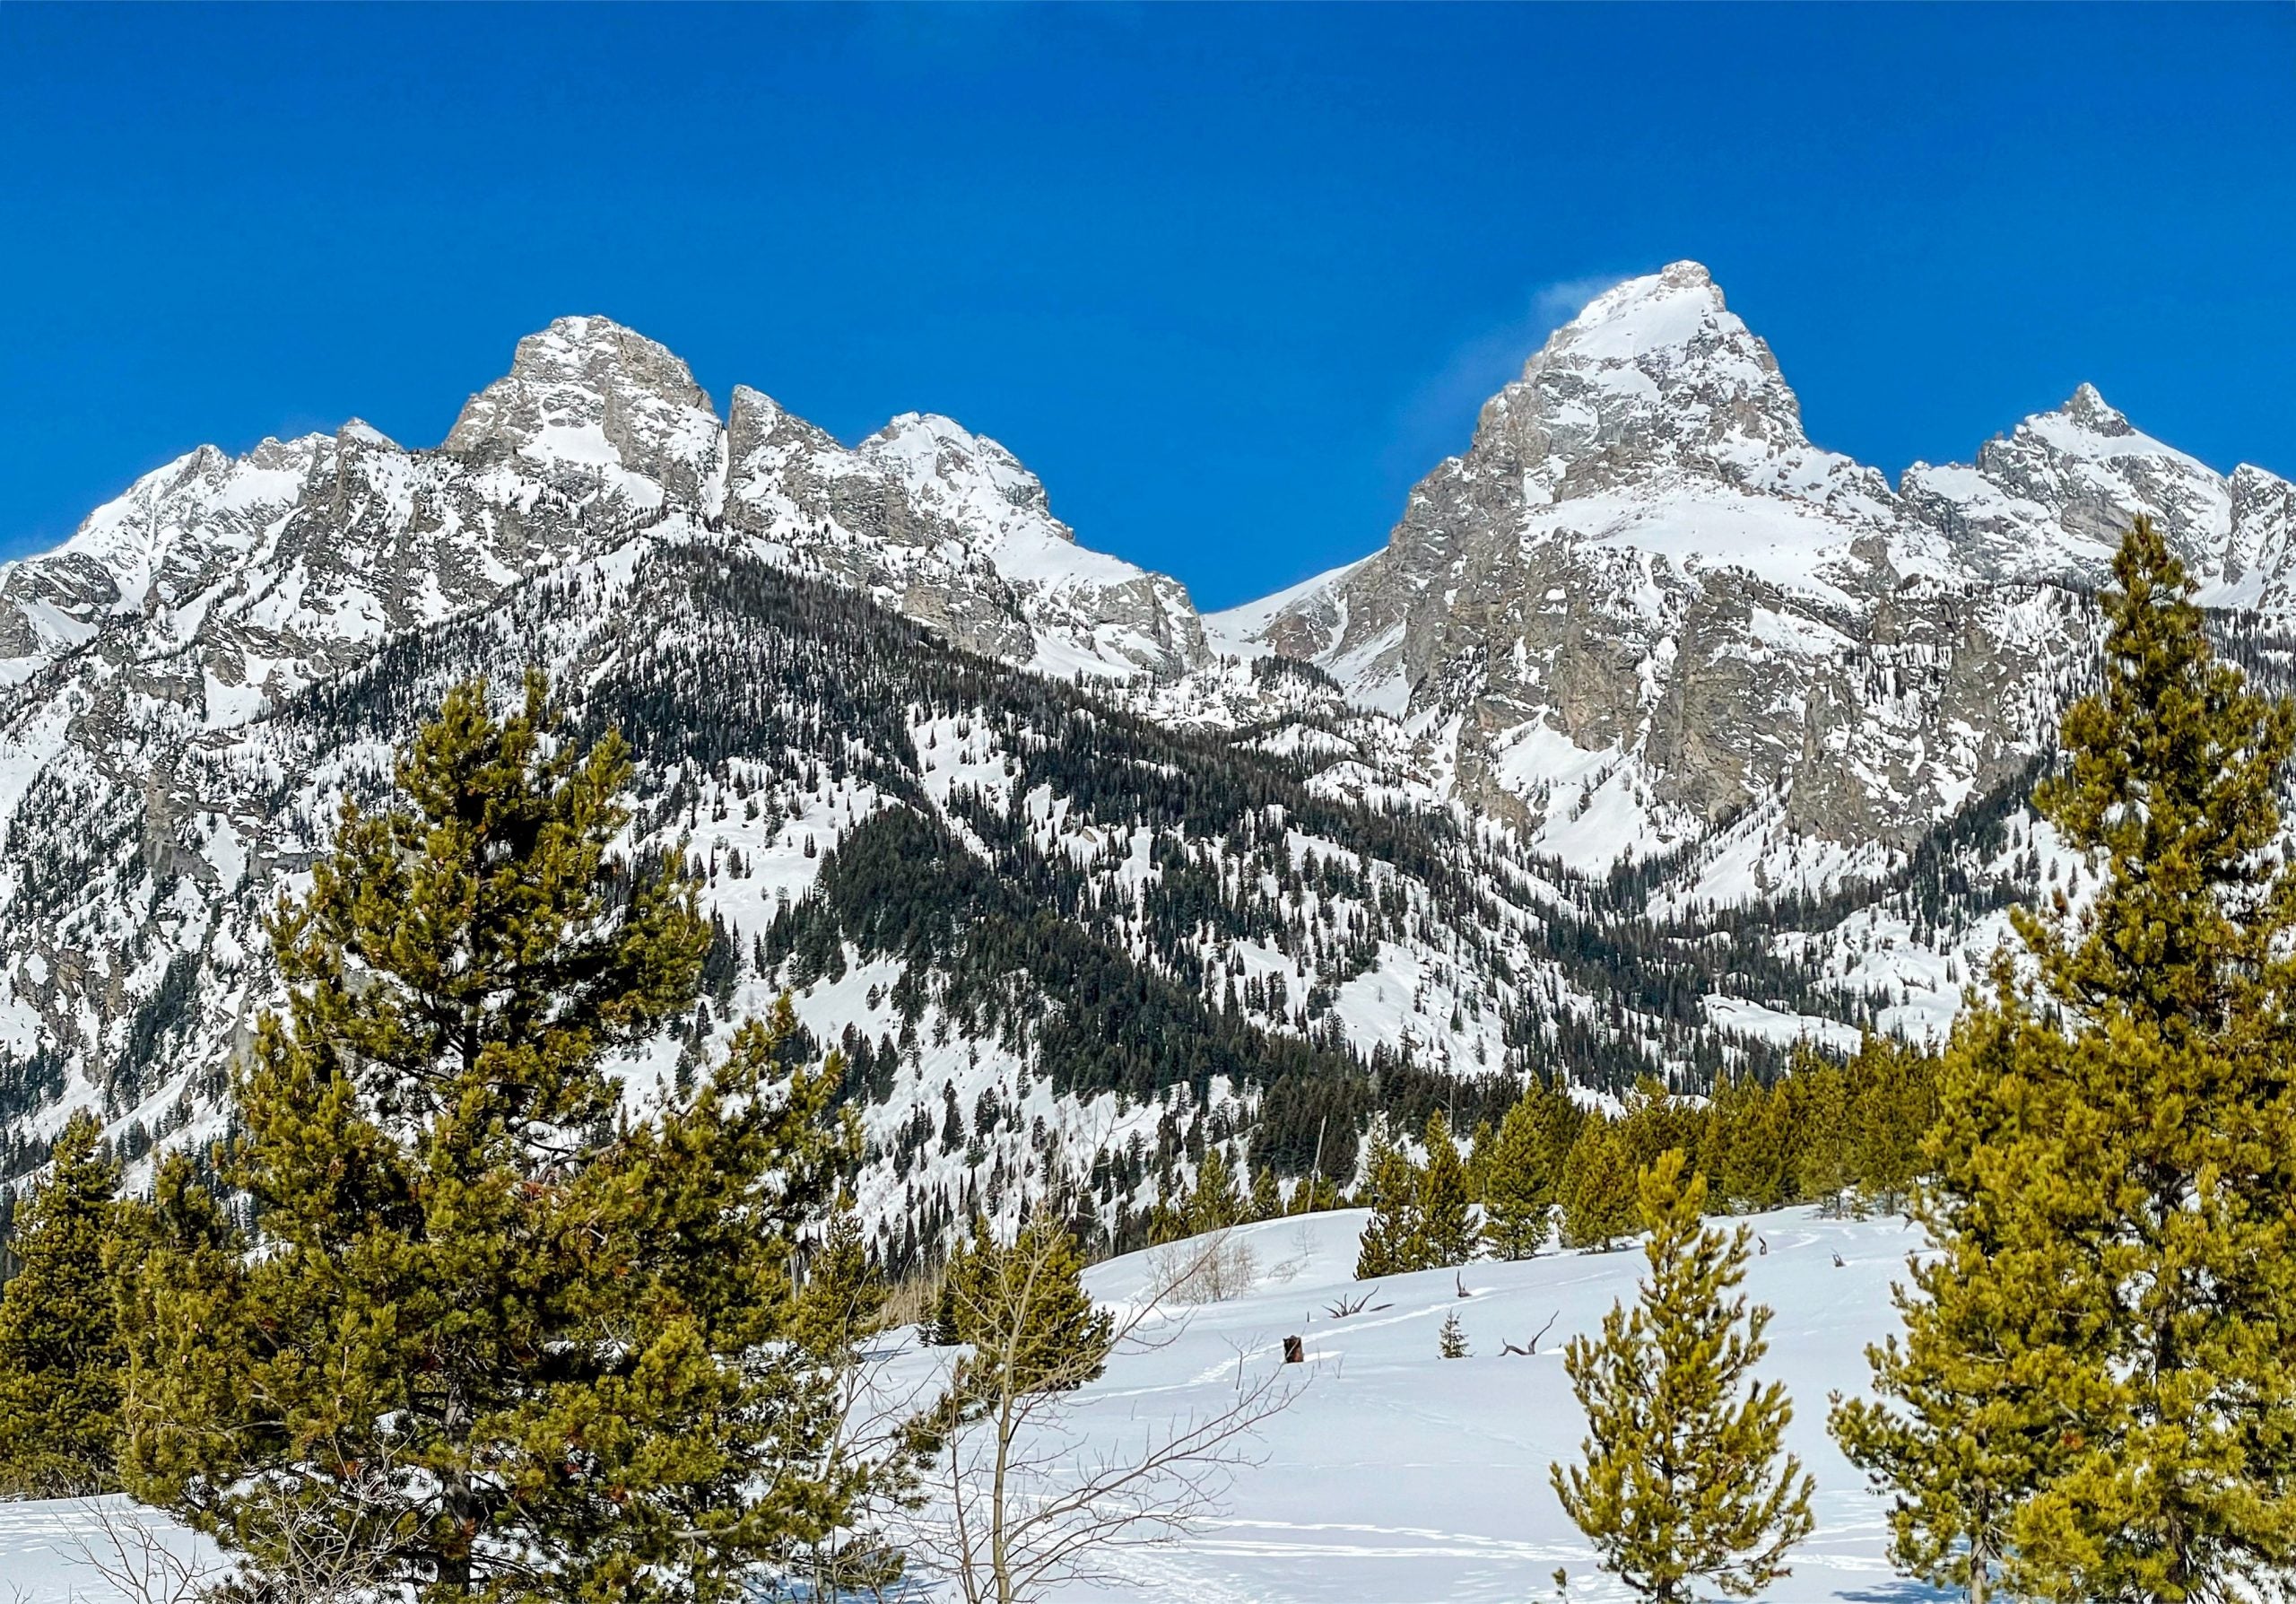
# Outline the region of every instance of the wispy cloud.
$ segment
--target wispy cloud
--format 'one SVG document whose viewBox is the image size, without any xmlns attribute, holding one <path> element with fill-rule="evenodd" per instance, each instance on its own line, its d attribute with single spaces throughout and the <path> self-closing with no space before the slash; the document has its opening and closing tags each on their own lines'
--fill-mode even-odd
<svg viewBox="0 0 2296 1604">
<path fill-rule="evenodd" d="M 1609 274 L 1579 276 L 1544 283 L 1529 292 L 1522 314 L 1464 341 L 1432 375 L 1407 397 L 1399 410 L 1386 466 L 1415 480 L 1444 457 L 1465 449 L 1482 404 L 1514 378 L 1551 334 L 1576 315 L 1586 304 L 1631 275 Z"/>
</svg>

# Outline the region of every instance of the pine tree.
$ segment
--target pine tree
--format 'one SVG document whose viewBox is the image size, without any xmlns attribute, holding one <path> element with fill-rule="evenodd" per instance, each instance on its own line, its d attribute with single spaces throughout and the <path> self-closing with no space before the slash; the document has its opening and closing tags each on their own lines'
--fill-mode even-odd
<svg viewBox="0 0 2296 1604">
<path fill-rule="evenodd" d="M 1750 1233 L 1743 1225 L 1728 1234 L 1702 1224 L 1707 1188 L 1677 1151 L 1665 1154 L 1638 1182 L 1649 1268 L 1633 1311 L 1614 1304 L 1597 1340 L 1575 1337 L 1565 1351 L 1565 1368 L 1589 1423 L 1581 1467 L 1552 1466 L 1551 1481 L 1567 1510 L 1612 1571 L 1637 1593 L 1664 1604 L 1687 1600 L 1691 1583 L 1702 1580 L 1735 1597 L 1751 1597 L 1788 1573 L 1784 1556 L 1812 1530 L 1812 1482 L 1791 1454 L 1780 1460 L 1782 1434 L 1793 1411 L 1779 1382 L 1748 1387 L 1749 1372 L 1764 1356 L 1768 1308 L 1749 1305 L 1742 1292 Z"/>
<path fill-rule="evenodd" d="M 1428 1158 L 1419 1175 L 1419 1240 L 1412 1268 L 1421 1268 L 1460 1265 L 1473 1258 L 1478 1236 L 1472 1219 L 1465 1170 L 1445 1115 L 1439 1110 L 1430 1113 L 1424 1135 Z"/>
<path fill-rule="evenodd" d="M 842 1197 L 804 1271 L 802 1287 L 792 1309 L 788 1328 L 789 1338 L 809 1355 L 832 1364 L 843 1362 L 856 1345 L 882 1329 L 886 1290 L 868 1251 L 850 1194 Z"/>
<path fill-rule="evenodd" d="M 842 1067 L 792 1068 L 795 1016 L 744 1026 L 691 1094 L 628 1116 L 608 1057 L 681 1017 L 693 998 L 709 931 L 674 877 L 622 871 L 605 853 L 626 820 L 627 759 L 611 734 L 587 748 L 554 740 L 544 684 L 530 676 L 522 711 L 494 718 L 480 684 L 457 686 L 396 766 L 408 808 L 371 815 L 349 806 L 305 897 L 281 908 L 272 934 L 291 1011 L 264 1017 L 235 1088 L 245 1133 L 227 1155 L 226 1178 L 255 1203 L 255 1234 L 235 1233 L 173 1175 L 135 1286 L 125 1467 L 129 1487 L 240 1551 L 254 1579 L 292 1565 L 288 1529 L 319 1521 L 373 1554 L 383 1582 L 426 1600 L 726 1600 L 845 1518 L 864 1470 L 823 1482 L 814 1447 L 831 1427 L 835 1396 L 789 1342 L 789 1255 L 854 1155 L 853 1132 L 828 1113 Z"/>
<path fill-rule="evenodd" d="M 1616 1123 L 1595 1118 L 1584 1124 L 1563 1164 L 1561 1190 L 1561 1239 L 1565 1247 L 1608 1251 L 1637 1229 L 1639 1213 L 1634 1177 Z"/>
<path fill-rule="evenodd" d="M 1791 1196 L 1794 1136 L 1787 1094 L 1781 1085 L 1767 1087 L 1752 1078 L 1732 1077 L 1718 1083 L 1709 1108 L 1708 1150 L 1719 1172 L 1716 1183 L 1729 1207 L 1758 1212 L 1781 1206 Z"/>
<path fill-rule="evenodd" d="M 885 1328 L 886 1287 L 866 1244 L 850 1193 L 844 1193 L 815 1246 L 803 1257 L 801 1286 L 785 1327 L 786 1336 L 820 1379 L 846 1400 L 836 1412 L 846 1429 L 829 1429 L 829 1419 L 803 1443 L 812 1460 L 809 1478 L 838 1495 L 867 1497 L 878 1511 L 914 1504 L 921 1474 L 935 1447 L 925 1420 L 886 1421 L 874 1403 L 869 1339 Z M 900 1581 L 905 1563 L 899 1550 L 857 1510 L 846 1523 L 824 1530 L 795 1525 L 777 1552 L 779 1583 L 767 1597 L 883 1598 Z"/>
<path fill-rule="evenodd" d="M 1073 1233 L 1050 1209 L 1039 1206 L 1008 1244 L 996 1242 L 984 1220 L 977 1220 L 972 1242 L 951 1266 L 955 1330 L 961 1341 L 975 1348 L 971 1386 L 985 1392 L 1007 1387 L 1018 1392 L 1079 1387 L 1101 1373 L 1111 1342 L 1112 1315 L 1094 1304 L 1083 1285 L 1083 1258 Z"/>
<path fill-rule="evenodd" d="M 0 1291 L 0 1490 L 28 1497 L 83 1496 L 109 1491 L 117 1485 L 123 1353 L 113 1279 L 117 1170 L 100 1155 L 101 1126 L 83 1112 L 68 1120 L 53 1145 L 48 1176 L 15 1216 L 17 1270 Z"/>
<path fill-rule="evenodd" d="M 926 1346 L 949 1347 L 960 1345 L 962 1339 L 958 1329 L 957 1287 L 946 1268 L 935 1289 L 932 1316 L 925 1321 L 921 1336 Z"/>
<path fill-rule="evenodd" d="M 1867 1034 L 1848 1068 L 1848 1135 L 1851 1164 L 1863 1202 L 1885 1212 L 1899 1212 L 1909 1198 L 1922 1163 L 1923 1139 L 1936 1117 L 1934 1064 L 1928 1053 L 1898 1042 Z"/>
<path fill-rule="evenodd" d="M 1187 1234 L 1192 1235 L 1228 1229 L 1244 1222 L 1246 1212 L 1244 1201 L 1238 1192 L 1233 1172 L 1222 1149 L 1215 1144 L 1206 1148 L 1186 1212 Z"/>
<path fill-rule="evenodd" d="M 1439 1356 L 1445 1360 L 1470 1357 L 1470 1347 L 1457 1312 L 1455 1309 L 1448 1314 L 1439 1332 Z"/>
<path fill-rule="evenodd" d="M 1336 1181 L 1329 1177 L 1309 1176 L 1296 1180 L 1284 1213 L 1293 1216 L 1335 1210 L 1348 1206 Z"/>
<path fill-rule="evenodd" d="M 1544 1245 L 1552 1231 L 1562 1162 L 1570 1146 L 1556 1144 L 1552 1103 L 1565 1095 L 1536 1083 L 1501 1117 L 1485 1162 L 1486 1242 L 1496 1256 L 1509 1260 L 1530 1259 Z"/>
<path fill-rule="evenodd" d="M 1657 1077 L 1645 1075 L 1625 1098 L 1622 1115 L 1612 1123 L 1625 1164 L 1626 1214 L 1633 1216 L 1634 1178 L 1670 1150 L 1682 1150 L 1692 1171 L 1703 1172 L 1712 1158 L 1705 1150 L 1706 1111 L 1674 1094 Z"/>
<path fill-rule="evenodd" d="M 1827 1214 L 1838 1213 L 1852 1180 L 1847 1085 L 1841 1068 L 1805 1050 L 1784 1083 L 1795 1103 L 1793 1124 L 1796 1138 L 1793 1164 L 1796 1195 L 1802 1199 L 1817 1201 Z"/>
<path fill-rule="evenodd" d="M 2021 1058 L 2048 1048 L 2016 989 L 2005 955 L 1996 964 L 1992 1007 L 1971 1009 L 1958 1022 L 1942 1067 L 1946 1114 L 1926 1143 L 1936 1180 L 1917 1190 L 1913 1216 L 1939 1251 L 1909 1257 L 1909 1283 L 1893 1290 L 1905 1333 L 1866 1350 L 1880 1401 L 1835 1398 L 1830 1425 L 1846 1455 L 1891 1495 L 1892 1557 L 1901 1570 L 1935 1586 L 1961 1591 L 1978 1604 L 1990 1598 L 2013 1539 L 2014 1515 L 2069 1455 L 2050 1348 L 2080 1334 L 2062 1325 L 2054 1299 L 2023 1295 L 2024 1289 L 2057 1286 L 2068 1278 L 2064 1239 L 2004 1229 L 2010 1222 L 1982 1202 L 1982 1170 L 2011 1113 L 1997 1094 Z"/>
<path fill-rule="evenodd" d="M 2296 706 L 2259 697 L 2212 653 L 2190 581 L 2151 521 L 2140 519 L 2123 543 L 2101 604 L 2107 625 L 2102 685 L 2064 718 L 2065 769 L 2037 790 L 2036 808 L 2102 873 L 2087 905 L 2013 914 L 2039 971 L 2039 997 L 1996 996 L 1964 1029 L 1963 1061 L 1945 1084 L 1934 1197 L 1925 1200 L 1951 1301 L 1909 1321 L 1900 1358 L 1884 1354 L 1876 1383 L 1919 1422 L 1932 1408 L 1986 1410 L 1987 1477 L 2016 1489 L 2001 1542 L 2003 1591 L 2048 1600 L 2177 1600 L 2263 1596 L 2283 1586 L 2296 1550 L 2296 878 L 2274 849 L 2282 824 L 2274 790 L 2296 742 Z M 1968 1539 L 1987 1520 L 1918 1440 L 1913 1460 L 1870 1456 L 1919 1530 L 1910 1556 Z M 2057 1413 L 2048 1453 L 2033 1453 L 2022 1432 L 2025 1399 L 2047 1399 Z"/>
<path fill-rule="evenodd" d="M 995 1247 L 985 1216 L 975 1215 L 967 1236 L 950 1250 L 936 1291 L 934 1313 L 924 1338 L 929 1346 L 947 1347 L 964 1344 L 963 1314 L 968 1300 L 978 1296 L 980 1278 L 985 1276 Z"/>
<path fill-rule="evenodd" d="M 1464 1162 L 1465 1173 L 1469 1196 L 1478 1203 L 1488 1207 L 1492 1159 L 1497 1140 L 1497 1127 L 1488 1116 L 1478 1119 L 1470 1134 Z"/>
<path fill-rule="evenodd" d="M 1253 1170 L 1248 1216 L 1254 1221 L 1265 1221 L 1279 1217 L 1285 1210 L 1278 1180 L 1272 1166 L 1261 1164 Z"/>
<path fill-rule="evenodd" d="M 1159 1245 L 1185 1239 L 1191 1234 L 1187 1206 L 1174 1195 L 1171 1172 L 1168 1169 L 1159 1173 L 1157 1194 L 1149 1214 L 1148 1238 L 1150 1245 Z"/>
<path fill-rule="evenodd" d="M 1417 1171 L 1407 1157 L 1386 1140 L 1383 1131 L 1375 1130 L 1368 1162 L 1367 1184 L 1373 1213 L 1361 1237 L 1355 1275 L 1358 1280 L 1376 1279 L 1419 1268 L 1423 1242 Z"/>
</svg>

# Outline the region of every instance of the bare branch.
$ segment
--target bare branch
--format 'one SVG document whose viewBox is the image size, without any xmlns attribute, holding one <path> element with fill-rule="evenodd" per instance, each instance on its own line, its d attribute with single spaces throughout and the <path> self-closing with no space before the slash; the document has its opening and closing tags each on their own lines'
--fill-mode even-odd
<svg viewBox="0 0 2296 1604">
<path fill-rule="evenodd" d="M 1251 1352 L 1238 1352 L 1236 1386 L 1208 1405 L 1114 1441 L 1087 1434 L 1077 1421 L 1076 1389 L 1098 1373 L 1109 1352 L 1137 1354 L 1167 1347 L 1186 1330 L 1170 1306 L 1207 1297 L 1203 1288 L 1235 1269 L 1226 1233 L 1215 1233 L 1151 1255 L 1145 1292 L 1115 1309 L 1109 1350 L 1031 1357 L 1025 1371 L 1013 1364 L 1051 1290 L 1047 1271 L 1057 1245 L 1050 1235 L 1022 1232 L 1015 1249 L 1036 1259 L 1003 1278 L 1004 1294 L 967 1306 L 977 1351 L 958 1364 L 937 1421 L 944 1437 L 933 1512 L 913 1539 L 914 1551 L 969 1604 L 1033 1604 L 1068 1586 L 1115 1578 L 1114 1562 L 1126 1550 L 1178 1541 L 1222 1512 L 1238 1470 L 1258 1462 L 1257 1429 L 1296 1395 L 1275 1347 L 1258 1355 L 1272 1361 L 1253 1372 Z"/>
<path fill-rule="evenodd" d="M 142 1507 L 116 1499 L 87 1500 L 79 1506 L 90 1529 L 74 1534 L 73 1547 L 82 1565 L 131 1604 L 198 1604 L 228 1575 L 229 1565 L 193 1544 L 186 1530 Z"/>
</svg>

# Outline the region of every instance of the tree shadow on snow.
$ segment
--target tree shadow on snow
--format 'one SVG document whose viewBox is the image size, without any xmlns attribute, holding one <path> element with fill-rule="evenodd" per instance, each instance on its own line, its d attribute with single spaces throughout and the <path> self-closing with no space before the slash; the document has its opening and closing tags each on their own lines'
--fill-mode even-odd
<svg viewBox="0 0 2296 1604">
<path fill-rule="evenodd" d="M 1845 1591 L 1838 1595 L 1844 1604 L 1939 1604 L 1962 1597 L 1956 1591 L 1936 1587 L 1910 1578 L 1895 1578 L 1888 1582 L 1869 1588 Z"/>
</svg>

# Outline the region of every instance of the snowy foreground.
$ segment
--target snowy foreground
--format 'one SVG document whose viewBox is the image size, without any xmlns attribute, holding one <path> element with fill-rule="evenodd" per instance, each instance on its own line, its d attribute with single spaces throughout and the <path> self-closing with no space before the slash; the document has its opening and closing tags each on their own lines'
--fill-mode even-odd
<svg viewBox="0 0 2296 1604">
<path fill-rule="evenodd" d="M 1575 1453 L 1583 1428 L 1558 1352 L 1568 1336 L 1594 1329 L 1614 1299 L 1631 1297 L 1645 1260 L 1639 1250 L 1467 1266 L 1462 1303 L 1448 1269 L 1388 1279 L 1364 1312 L 1335 1321 L 1325 1311 L 1351 1281 L 1361 1210 L 1242 1227 L 1257 1265 L 1248 1295 L 1186 1312 L 1181 1333 L 1152 1352 L 1121 1356 L 1078 1399 L 1078 1418 L 1112 1450 L 1151 1423 L 1233 1396 L 1239 1351 L 1247 1369 L 1276 1364 L 1285 1334 L 1305 1338 L 1304 1390 L 1263 1432 L 1264 1462 L 1239 1474 L 1225 1517 L 1180 1546 L 1124 1555 L 1113 1565 L 1127 1580 L 1071 1591 L 1073 1601 L 1182 1600 L 1190 1604 L 1442 1604 L 1551 1599 L 1555 1567 L 1569 1567 L 1574 1600 L 1620 1600 L 1548 1487 L 1547 1464 Z M 1785 1379 L 1798 1407 L 1788 1441 L 1817 1478 L 1817 1529 L 1770 1599 L 1908 1604 L 1931 1595 L 1892 1573 L 1884 1557 L 1883 1507 L 1824 1434 L 1827 1393 L 1864 1384 L 1863 1347 L 1893 1328 L 1889 1290 L 1913 1241 L 1903 1220 L 1831 1221 L 1798 1208 L 1752 1218 L 1770 1251 L 1752 1260 L 1748 1291 L 1777 1310 L 1762 1377 Z M 117 1604 L 120 1598 L 76 1553 L 95 1523 L 85 1505 L 0 1504 L 0 1600 L 13 1604 Z M 1087 1281 L 1104 1300 L 1135 1296 L 1150 1275 L 1144 1255 L 1096 1266 Z M 1463 1361 L 1437 1358 L 1437 1328 L 1457 1307 L 1474 1354 Z M 918 1352 L 895 1362 L 921 1382 L 939 1356 Z M 1523 1346 L 1556 1315 L 1534 1357 L 1504 1355 L 1501 1339 Z"/>
</svg>

